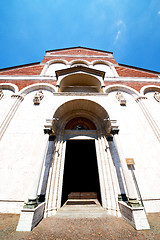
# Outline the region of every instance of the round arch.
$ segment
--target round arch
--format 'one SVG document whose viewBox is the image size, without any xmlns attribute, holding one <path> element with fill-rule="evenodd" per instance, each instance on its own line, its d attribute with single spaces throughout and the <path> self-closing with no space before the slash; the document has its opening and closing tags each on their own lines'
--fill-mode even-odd
<svg viewBox="0 0 160 240">
<path fill-rule="evenodd" d="M 19 93 L 20 94 L 23 96 L 25 96 L 29 93 L 36 90 L 40 90 L 40 89 L 42 90 L 44 90 L 42 89 L 47 90 L 51 92 L 56 92 L 56 87 L 50 84 L 42 83 L 36 83 L 38 84 L 33 84 L 26 87 L 22 89 Z"/>
<path fill-rule="evenodd" d="M 131 95 L 135 98 L 139 97 L 140 96 L 139 92 L 132 88 L 124 85 L 120 85 L 116 84 L 117 85 L 110 85 L 104 88 L 104 92 L 107 93 L 109 93 L 113 91 L 122 91 L 127 93 Z"/>
<path fill-rule="evenodd" d="M 74 65 L 75 64 L 79 65 L 77 64 L 83 64 L 89 67 L 90 63 L 86 60 L 77 59 L 75 60 L 70 61 L 70 66 Z"/>
<path fill-rule="evenodd" d="M 66 65 L 68 64 L 68 61 L 63 59 L 53 59 L 55 60 L 51 60 L 45 63 L 48 65 L 48 66 L 55 63 L 62 63 Z"/>
<path fill-rule="evenodd" d="M 100 60 L 95 60 L 91 62 L 93 63 L 92 64 L 93 66 L 97 64 L 103 64 L 111 67 L 112 65 L 113 67 L 113 63 L 109 62 L 110 61 Z"/>
<path fill-rule="evenodd" d="M 103 83 L 100 78 L 98 78 L 92 75 L 93 74 L 85 73 L 71 73 L 73 74 L 69 74 L 69 75 L 62 78 L 60 80 L 57 84 L 60 86 L 61 91 L 64 91 L 68 86 L 75 87 L 89 87 L 95 92 L 99 92 Z"/>
<path fill-rule="evenodd" d="M 58 119 L 60 120 L 58 122 L 57 120 L 56 126 L 60 129 L 65 129 L 66 124 L 70 121 L 75 118 L 83 118 L 87 119 L 92 122 L 95 126 L 97 130 L 104 129 L 106 126 L 106 121 L 103 120 L 105 119 L 109 119 L 109 116 L 107 112 L 102 106 L 95 102 L 90 100 L 82 99 L 74 99 L 76 100 L 71 100 L 67 102 L 66 102 L 60 106 L 59 107 L 54 114 L 53 118 Z"/>
<path fill-rule="evenodd" d="M 160 92 L 160 86 L 152 85 L 147 85 L 149 86 L 145 86 L 141 88 L 140 92 L 143 96 L 144 95 L 149 92 L 154 92 L 155 91 Z"/>
<path fill-rule="evenodd" d="M 42 76 L 46 75 L 47 71 L 48 71 L 50 66 L 53 64 L 63 64 L 66 68 L 68 64 L 68 61 L 63 59 L 56 59 L 52 60 L 54 59 L 51 60 L 47 62 L 46 63 L 41 73 Z M 53 72 L 56 70 L 55 68 Z"/>
<path fill-rule="evenodd" d="M 17 94 L 19 90 L 17 86 L 15 84 L 9 83 L 0 83 L 0 89 L 7 89 L 12 91 L 16 94 Z"/>
</svg>

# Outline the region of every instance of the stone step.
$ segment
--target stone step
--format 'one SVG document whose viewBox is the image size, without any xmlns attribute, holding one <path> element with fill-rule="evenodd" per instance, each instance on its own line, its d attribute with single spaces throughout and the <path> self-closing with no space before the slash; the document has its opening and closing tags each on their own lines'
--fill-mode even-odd
<svg viewBox="0 0 160 240">
<path fill-rule="evenodd" d="M 89 199 L 91 200 L 85 199 L 81 200 L 69 199 L 63 206 L 63 207 L 58 210 L 56 214 L 56 217 L 68 217 L 81 218 L 92 217 L 90 218 L 99 217 L 106 217 L 107 215 L 107 213 L 105 209 L 101 207 L 101 206 L 97 199 Z"/>
</svg>

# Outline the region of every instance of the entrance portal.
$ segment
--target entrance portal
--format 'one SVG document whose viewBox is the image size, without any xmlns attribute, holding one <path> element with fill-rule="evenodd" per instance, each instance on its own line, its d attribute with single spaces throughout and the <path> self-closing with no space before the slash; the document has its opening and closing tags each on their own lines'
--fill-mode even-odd
<svg viewBox="0 0 160 240">
<path fill-rule="evenodd" d="M 69 195 L 75 194 L 76 196 L 80 196 L 83 191 L 84 198 L 86 196 L 88 197 L 86 198 L 91 198 L 96 195 L 98 199 L 101 203 L 100 196 L 100 191 L 99 180 L 97 162 L 95 146 L 95 141 L 93 140 L 68 140 L 66 146 L 65 164 L 64 169 L 63 183 L 62 196 L 62 206 L 67 200 Z"/>
</svg>

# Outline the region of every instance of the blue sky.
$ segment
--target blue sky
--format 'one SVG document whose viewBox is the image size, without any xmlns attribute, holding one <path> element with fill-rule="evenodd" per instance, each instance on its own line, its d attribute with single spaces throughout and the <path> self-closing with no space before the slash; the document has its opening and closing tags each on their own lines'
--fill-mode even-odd
<svg viewBox="0 0 160 240">
<path fill-rule="evenodd" d="M 0 68 L 2 68 L 29 63 L 40 61 L 42 60 L 46 50 L 79 46 L 99 49 L 113 52 L 116 60 L 119 63 L 125 64 L 148 69 L 156 71 L 160 71 L 160 0 L 70 0 L 7 0 L 3 1 L 1 0 L 0 5 Z"/>
</svg>

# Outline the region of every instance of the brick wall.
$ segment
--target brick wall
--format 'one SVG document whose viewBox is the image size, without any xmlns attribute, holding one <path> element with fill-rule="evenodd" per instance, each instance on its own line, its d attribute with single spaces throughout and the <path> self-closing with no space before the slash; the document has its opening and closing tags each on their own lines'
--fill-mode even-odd
<svg viewBox="0 0 160 240">
<path fill-rule="evenodd" d="M 153 73 L 148 73 L 150 72 L 135 69 L 124 67 L 118 67 L 120 66 L 116 67 L 115 68 L 120 77 L 139 77 L 154 78 L 158 78 L 158 75 Z"/>
<path fill-rule="evenodd" d="M 33 66 L 21 67 L 16 67 L 5 70 L 1 69 L 3 70 L 0 70 L 0 75 L 40 75 L 42 70 L 44 66 L 42 65 L 37 65 Z"/>
<path fill-rule="evenodd" d="M 114 85 L 112 84 L 124 85 L 132 88 L 138 91 L 139 93 L 140 91 L 140 89 L 145 86 L 150 85 L 160 86 L 160 83 L 146 82 L 124 82 L 116 81 L 114 82 L 105 82 L 105 86 Z"/>
<path fill-rule="evenodd" d="M 23 80 L 25 81 L 21 80 L 7 80 L 3 81 L 5 80 L 0 80 L 0 83 L 11 83 L 16 85 L 17 87 L 18 85 L 19 90 L 20 90 L 32 84 L 41 83 L 48 83 L 54 85 L 52 86 L 56 86 L 56 81 L 48 80 L 49 81 L 45 80 L 46 81 L 42 80 Z"/>
</svg>

